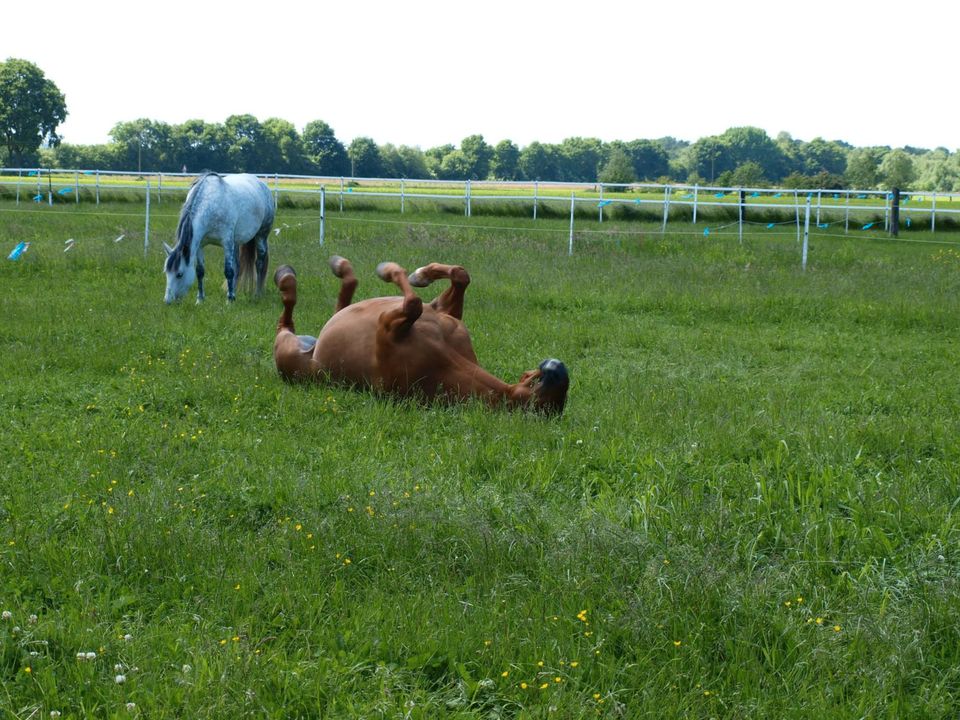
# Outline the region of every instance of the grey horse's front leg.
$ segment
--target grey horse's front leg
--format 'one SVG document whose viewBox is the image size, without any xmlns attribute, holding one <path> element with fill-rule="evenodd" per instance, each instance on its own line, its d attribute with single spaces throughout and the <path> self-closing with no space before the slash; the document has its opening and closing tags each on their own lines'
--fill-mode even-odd
<svg viewBox="0 0 960 720">
<path fill-rule="evenodd" d="M 236 274 L 238 265 L 237 254 L 237 248 L 233 241 L 223 241 L 224 255 L 224 272 L 227 284 L 227 296 L 228 302 L 233 302 L 235 299 Z"/>
<path fill-rule="evenodd" d="M 257 236 L 254 241 L 256 244 L 256 257 L 255 261 L 256 277 L 256 293 L 257 297 L 262 295 L 268 264 L 268 244 L 267 240 L 269 232 L 261 236 Z"/>
<path fill-rule="evenodd" d="M 205 270 L 203 250 L 202 247 L 197 250 L 196 265 L 196 271 L 198 286 L 197 304 L 201 303 L 205 300 L 204 283 Z"/>
</svg>

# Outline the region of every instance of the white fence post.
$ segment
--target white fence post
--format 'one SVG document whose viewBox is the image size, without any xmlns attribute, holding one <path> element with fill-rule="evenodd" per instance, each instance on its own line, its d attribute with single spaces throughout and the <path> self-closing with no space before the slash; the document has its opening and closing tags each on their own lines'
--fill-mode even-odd
<svg viewBox="0 0 960 720">
<path fill-rule="evenodd" d="M 937 195 L 934 191 L 932 198 L 931 224 L 930 232 L 935 232 L 936 205 Z"/>
<path fill-rule="evenodd" d="M 322 247 L 325 243 L 325 186 L 321 184 L 320 195 L 320 234 L 319 243 Z"/>
<path fill-rule="evenodd" d="M 850 195 L 849 191 L 846 191 L 845 196 L 845 228 L 844 230 L 845 234 L 848 234 L 849 228 L 849 205 Z"/>
<path fill-rule="evenodd" d="M 75 203 L 79 205 L 79 172 L 75 172 Z"/>
<path fill-rule="evenodd" d="M 821 220 L 821 202 L 822 190 L 818 188 L 817 199 L 816 219 L 816 223 L 819 227 Z"/>
<path fill-rule="evenodd" d="M 100 172 L 98 169 L 96 172 L 96 205 L 100 206 Z"/>
<path fill-rule="evenodd" d="M 809 231 L 810 219 L 811 199 L 808 195 L 806 206 L 802 252 L 802 270 L 805 271 L 807 263 Z"/>
<path fill-rule="evenodd" d="M 664 192 L 663 213 L 661 234 L 664 234 L 667 225 L 670 206 L 670 198 L 671 190 L 670 186 L 665 186 Z"/>
<path fill-rule="evenodd" d="M 147 256 L 149 241 L 150 213 L 150 202 L 151 188 L 149 179 L 146 180 L 146 202 L 145 219 L 144 242 L 144 258 L 148 257 Z"/>
<path fill-rule="evenodd" d="M 22 169 L 18 169 L 18 175 L 16 189 L 16 204 L 19 205 L 20 203 L 20 182 L 22 174 Z"/>
<path fill-rule="evenodd" d="M 538 181 L 535 181 L 534 186 L 534 191 L 533 214 L 533 220 L 537 219 L 538 194 Z"/>
<path fill-rule="evenodd" d="M 796 220 L 797 236 L 797 242 L 799 243 L 801 239 L 801 231 L 800 214 L 799 197 L 798 190 L 794 189 L 795 203 Z"/>
<path fill-rule="evenodd" d="M 400 180 L 400 199 L 401 201 L 400 206 L 400 210 L 401 214 L 404 214 L 405 204 L 405 193 L 404 180 L 402 177 Z"/>
<path fill-rule="evenodd" d="M 575 193 L 571 193 L 570 220 L 568 255 L 572 256 L 573 251 L 574 229 L 575 199 Z"/>
<path fill-rule="evenodd" d="M 158 194 L 158 203 L 162 202 L 162 173 L 159 173 L 158 176 L 158 188 L 157 186 Z"/>
<path fill-rule="evenodd" d="M 697 220 L 698 200 L 698 191 L 699 189 L 698 184 L 695 184 L 694 189 L 693 197 L 694 201 L 693 206 L 693 224 L 696 224 Z"/>
<path fill-rule="evenodd" d="M 598 205 L 599 217 L 598 222 L 601 223 L 603 222 L 603 209 L 604 205 L 603 198 L 603 184 L 599 184 L 599 201 Z"/>
<path fill-rule="evenodd" d="M 344 189 L 344 179 L 341 175 L 340 180 L 339 205 L 339 212 L 342 213 L 343 211 Z"/>
<path fill-rule="evenodd" d="M 738 228 L 739 242 L 742 246 L 743 240 L 744 210 L 745 196 L 745 191 L 741 187 L 738 191 Z"/>
<path fill-rule="evenodd" d="M 465 217 L 471 217 L 471 183 L 468 178 L 465 183 Z"/>
</svg>

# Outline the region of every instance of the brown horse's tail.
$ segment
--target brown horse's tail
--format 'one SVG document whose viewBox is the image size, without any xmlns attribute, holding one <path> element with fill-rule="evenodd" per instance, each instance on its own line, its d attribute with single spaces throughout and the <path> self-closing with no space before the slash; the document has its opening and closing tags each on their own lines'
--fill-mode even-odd
<svg viewBox="0 0 960 720">
<path fill-rule="evenodd" d="M 240 245 L 238 271 L 236 285 L 237 289 L 252 293 L 255 286 L 255 269 L 256 247 L 256 239 Z"/>
</svg>

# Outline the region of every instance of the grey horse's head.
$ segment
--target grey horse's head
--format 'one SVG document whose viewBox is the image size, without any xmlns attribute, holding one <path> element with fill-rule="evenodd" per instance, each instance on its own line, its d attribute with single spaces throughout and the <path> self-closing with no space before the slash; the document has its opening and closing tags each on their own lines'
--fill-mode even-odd
<svg viewBox="0 0 960 720">
<path fill-rule="evenodd" d="M 166 288 L 164 302 L 169 304 L 180 299 L 185 295 L 196 279 L 196 265 L 194 259 L 190 255 L 189 246 L 179 246 L 173 249 L 164 243 L 167 254 L 164 268 L 166 276 Z"/>
</svg>

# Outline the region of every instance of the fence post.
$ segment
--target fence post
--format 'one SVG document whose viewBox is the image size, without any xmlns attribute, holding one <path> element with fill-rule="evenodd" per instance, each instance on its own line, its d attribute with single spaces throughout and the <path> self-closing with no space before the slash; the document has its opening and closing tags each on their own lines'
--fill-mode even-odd
<svg viewBox="0 0 960 720">
<path fill-rule="evenodd" d="M 936 191 L 934 192 L 932 198 L 931 224 L 930 228 L 931 232 L 935 232 L 936 204 L 937 196 Z"/>
<path fill-rule="evenodd" d="M 322 247 L 325 243 L 325 186 L 321 184 L 320 195 L 320 234 L 319 243 Z"/>
<path fill-rule="evenodd" d="M 891 193 L 884 193 L 884 200 L 885 204 L 884 209 L 885 209 L 884 218 L 884 229 L 889 232 L 890 224 L 890 205 Z"/>
<path fill-rule="evenodd" d="M 75 203 L 79 205 L 79 173 L 78 170 L 75 174 Z"/>
<path fill-rule="evenodd" d="M 465 185 L 465 217 L 471 217 L 471 183 L 469 179 L 467 179 Z"/>
<path fill-rule="evenodd" d="M 575 193 L 571 193 L 570 222 L 569 236 L 568 255 L 572 256 L 573 251 L 574 229 L 575 199 Z"/>
<path fill-rule="evenodd" d="M 816 223 L 819 227 L 821 220 L 821 205 L 822 189 L 818 189 L 817 200 Z"/>
<path fill-rule="evenodd" d="M 151 191 L 149 178 L 146 182 L 146 202 L 145 219 L 144 242 L 144 258 L 148 257 L 147 256 L 149 241 L 150 213 L 150 199 Z"/>
<path fill-rule="evenodd" d="M 341 175 L 340 180 L 339 205 L 339 210 L 341 214 L 343 211 L 344 186 L 344 179 Z"/>
<path fill-rule="evenodd" d="M 667 225 L 670 206 L 670 199 L 671 189 L 668 184 L 664 189 L 663 215 L 662 222 L 661 234 L 664 234 Z"/>
<path fill-rule="evenodd" d="M 745 211 L 745 191 L 741 188 L 738 194 L 738 225 L 739 243 L 742 244 L 743 240 L 743 230 Z"/>
<path fill-rule="evenodd" d="M 98 169 L 96 172 L 96 205 L 100 205 L 100 172 Z"/>
<path fill-rule="evenodd" d="M 400 194 L 401 200 L 400 211 L 402 215 L 404 213 L 405 205 L 405 195 L 404 180 L 402 177 L 400 180 Z"/>
<path fill-rule="evenodd" d="M 52 197 L 53 197 L 52 184 L 52 172 L 48 167 L 47 171 L 48 175 L 48 204 L 51 208 L 53 206 Z"/>
<path fill-rule="evenodd" d="M 890 232 L 892 237 L 897 238 L 899 234 L 900 222 L 900 189 L 895 186 L 892 190 L 892 208 Z"/>
<path fill-rule="evenodd" d="M 794 189 L 795 203 L 796 218 L 797 238 L 797 242 L 799 243 L 801 239 L 801 231 L 800 214 L 799 197 L 798 190 Z"/>
<path fill-rule="evenodd" d="M 802 271 L 806 270 L 808 250 L 810 216 L 811 202 L 811 198 L 808 196 L 806 204 L 806 208 L 804 224 L 804 228 L 802 252 Z"/>
<path fill-rule="evenodd" d="M 534 192 L 533 215 L 533 220 L 537 219 L 538 194 L 538 180 L 536 180 L 534 184 Z"/>
<path fill-rule="evenodd" d="M 19 205 L 20 203 L 20 182 L 22 174 L 22 169 L 18 169 L 18 175 L 16 189 L 16 204 Z"/>
<path fill-rule="evenodd" d="M 599 200 L 598 207 L 599 217 L 598 222 L 601 223 L 603 222 L 603 185 L 602 182 L 599 186 Z"/>
<path fill-rule="evenodd" d="M 158 188 L 157 186 L 158 194 L 158 203 L 162 202 L 162 173 L 159 173 L 158 176 Z"/>
<path fill-rule="evenodd" d="M 850 193 L 848 189 L 845 193 L 845 234 L 848 234 L 849 222 L 849 209 Z"/>
<path fill-rule="evenodd" d="M 274 193 L 275 211 L 278 207 L 279 195 L 279 177 L 278 173 L 275 173 L 274 182 Z"/>
<path fill-rule="evenodd" d="M 695 225 L 697 221 L 698 199 L 698 184 L 695 184 L 693 196 L 694 200 L 693 207 L 693 224 Z"/>
</svg>

